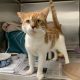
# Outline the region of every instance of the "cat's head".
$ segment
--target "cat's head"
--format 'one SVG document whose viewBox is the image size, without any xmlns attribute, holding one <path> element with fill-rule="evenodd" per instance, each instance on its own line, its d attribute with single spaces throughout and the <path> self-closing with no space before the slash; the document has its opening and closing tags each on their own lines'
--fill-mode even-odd
<svg viewBox="0 0 80 80">
<path fill-rule="evenodd" d="M 26 33 L 30 35 L 31 33 L 31 35 L 36 34 L 43 34 L 44 33 L 47 26 L 46 27 L 46 23 L 47 25 L 46 20 L 49 10 L 49 8 L 46 8 L 40 11 L 32 12 L 27 12 L 29 13 L 25 12 L 19 12 L 17 13 L 21 20 L 22 24 L 22 30 Z"/>
</svg>

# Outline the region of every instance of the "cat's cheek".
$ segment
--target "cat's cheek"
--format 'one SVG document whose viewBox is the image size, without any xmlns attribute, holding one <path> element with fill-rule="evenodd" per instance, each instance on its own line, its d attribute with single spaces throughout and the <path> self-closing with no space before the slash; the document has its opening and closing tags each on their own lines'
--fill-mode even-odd
<svg viewBox="0 0 80 80">
<path fill-rule="evenodd" d="M 22 30 L 25 34 L 27 32 L 24 26 L 22 26 Z"/>
</svg>

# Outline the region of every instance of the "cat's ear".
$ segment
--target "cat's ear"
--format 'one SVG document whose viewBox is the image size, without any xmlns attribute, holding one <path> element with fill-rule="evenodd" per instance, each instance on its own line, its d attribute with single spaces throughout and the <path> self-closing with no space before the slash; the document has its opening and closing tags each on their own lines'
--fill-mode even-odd
<svg viewBox="0 0 80 80">
<path fill-rule="evenodd" d="M 49 11 L 49 7 L 46 8 L 41 11 L 41 13 L 47 18 Z"/>
<path fill-rule="evenodd" d="M 22 12 L 17 12 L 18 17 L 22 20 L 20 21 L 23 22 L 24 18 L 24 13 Z"/>
</svg>

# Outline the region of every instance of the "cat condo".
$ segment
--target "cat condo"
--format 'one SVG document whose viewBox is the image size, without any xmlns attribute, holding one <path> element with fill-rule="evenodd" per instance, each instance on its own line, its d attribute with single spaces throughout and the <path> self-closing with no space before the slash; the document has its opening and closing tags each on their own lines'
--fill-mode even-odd
<svg viewBox="0 0 80 80">
<path fill-rule="evenodd" d="M 18 40 L 18 43 L 15 40 L 14 42 L 12 42 L 12 40 L 7 37 L 10 37 L 14 35 L 10 34 L 9 36 L 9 32 L 14 31 L 11 29 L 10 28 L 8 32 L 2 27 L 3 23 L 8 22 L 13 22 L 20 23 L 20 21 L 17 15 L 17 12 L 26 12 L 40 10 L 48 6 L 49 4 L 49 0 L 0 0 L 0 53 L 2 53 L 6 52 L 6 51 L 10 53 L 10 51 L 14 52 L 15 50 L 18 54 L 21 51 L 21 53 L 25 52 L 26 51 L 19 46 L 25 47 L 22 45 L 24 42 L 25 41 L 23 39 L 22 41 L 23 43 L 19 43 L 20 36 L 17 37 L 19 38 L 15 39 Z M 57 15 L 59 22 L 62 26 L 63 27 L 61 27 L 64 34 L 65 38 L 66 45 L 69 57 L 71 62 L 75 62 L 80 63 L 80 35 L 79 18 L 79 0 L 53 0 L 55 4 Z M 24 59 L 26 59 L 25 54 L 24 56 L 22 55 L 24 54 L 19 54 L 18 55 L 19 59 L 18 61 L 13 61 L 16 65 L 17 66 L 13 66 L 15 67 L 15 71 L 13 72 L 5 72 L 6 68 L 5 68 L 3 72 L 3 68 L 0 68 L 0 80 L 23 80 L 21 79 L 26 80 L 37 80 L 36 75 L 36 73 L 32 75 L 28 76 L 24 76 L 20 75 L 24 72 L 23 70 L 27 69 L 28 64 L 27 60 Z M 67 80 L 70 78 L 64 74 L 62 65 L 64 64 L 64 59 L 58 59 L 60 60 L 55 62 L 51 61 L 47 61 L 44 69 L 45 77 L 47 77 L 43 79 L 47 80 Z M 47 20 L 48 22 L 52 22 L 52 20 L 51 11 L 48 15 Z M 19 32 L 23 35 L 20 37 L 24 37 L 23 32 Z M 37 61 L 36 60 L 35 71 L 37 66 Z M 13 44 L 14 44 L 16 45 L 14 46 L 12 47 Z M 14 47 L 19 48 L 17 49 L 14 48 Z M 12 66 L 11 68 L 14 69 Z M 17 44 L 19 45 L 17 47 Z M 17 50 L 19 49 L 20 50 L 20 51 Z M 19 62 L 20 60 L 21 62 L 21 63 Z M 23 64 L 23 66 L 20 65 Z M 17 67 L 18 65 L 19 67 L 19 68 Z M 18 33 L 17 31 L 16 34 Z M 11 45 L 8 44 L 10 43 Z M 12 58 L 15 59 L 17 58 Z M 14 37 L 16 37 L 15 35 Z M 24 60 L 24 64 L 23 62 Z M 16 43 L 14 43 L 15 42 L 16 42 Z"/>
</svg>

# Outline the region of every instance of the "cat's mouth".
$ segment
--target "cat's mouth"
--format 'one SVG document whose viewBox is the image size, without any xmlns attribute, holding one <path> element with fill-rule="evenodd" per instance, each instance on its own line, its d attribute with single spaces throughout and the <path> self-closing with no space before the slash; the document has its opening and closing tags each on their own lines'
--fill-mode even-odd
<svg viewBox="0 0 80 80">
<path fill-rule="evenodd" d="M 35 35 L 36 33 L 36 31 L 34 30 L 29 30 L 31 31 L 27 31 L 27 34 L 31 35 Z"/>
</svg>

